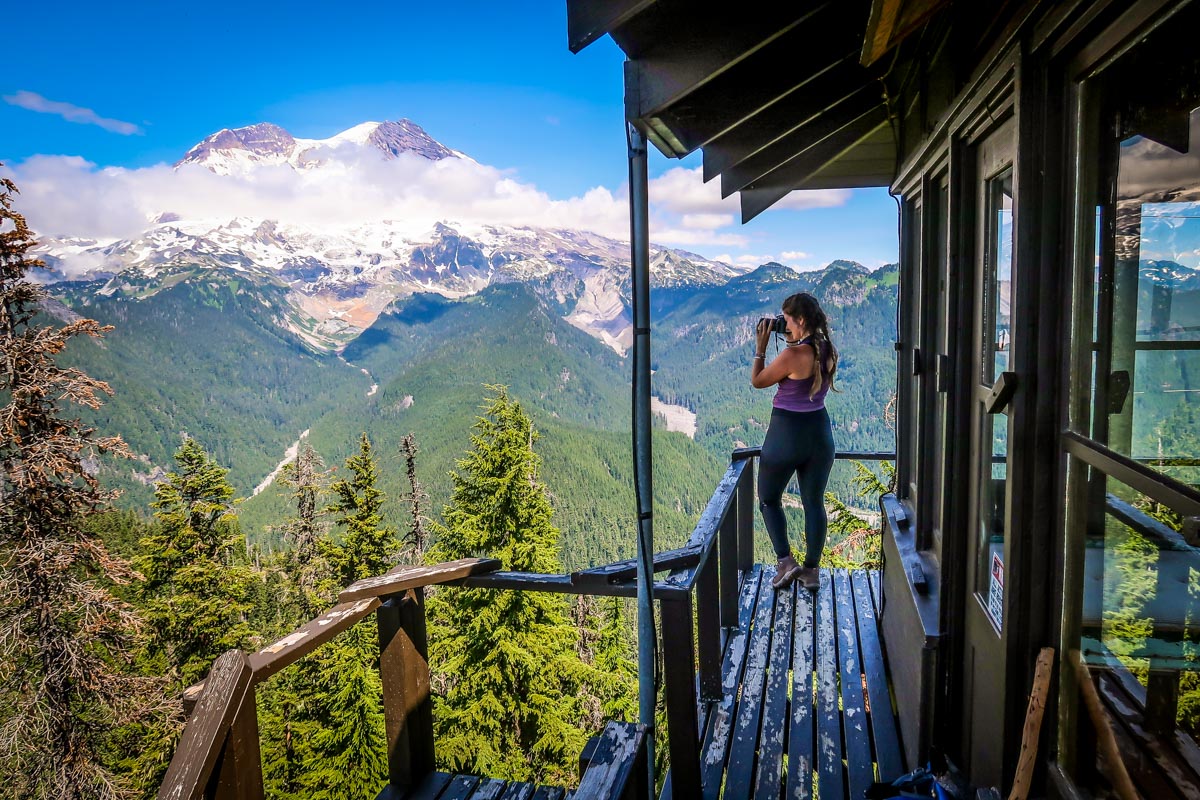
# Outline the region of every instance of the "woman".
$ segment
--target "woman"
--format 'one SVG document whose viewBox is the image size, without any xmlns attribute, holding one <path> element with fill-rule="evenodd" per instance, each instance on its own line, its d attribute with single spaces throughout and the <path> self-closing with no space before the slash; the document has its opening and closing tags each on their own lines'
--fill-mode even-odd
<svg viewBox="0 0 1200 800">
<path fill-rule="evenodd" d="M 781 307 L 787 328 L 787 347 L 766 365 L 766 348 L 771 335 L 771 320 L 760 320 L 756 333 L 756 350 L 752 361 L 751 382 L 756 389 L 777 385 L 771 420 L 762 449 L 758 487 L 762 516 L 779 562 L 771 585 L 776 589 L 785 588 L 798 578 L 808 590 L 819 587 L 818 566 L 826 538 L 827 522 L 824 495 L 834 459 L 834 444 L 830 419 L 823 400 L 832 387 L 839 357 L 829 335 L 827 318 L 816 299 L 808 293 L 789 295 Z M 796 562 L 790 549 L 781 497 L 793 473 L 797 474 L 804 513 L 806 549 L 802 566 Z"/>
</svg>

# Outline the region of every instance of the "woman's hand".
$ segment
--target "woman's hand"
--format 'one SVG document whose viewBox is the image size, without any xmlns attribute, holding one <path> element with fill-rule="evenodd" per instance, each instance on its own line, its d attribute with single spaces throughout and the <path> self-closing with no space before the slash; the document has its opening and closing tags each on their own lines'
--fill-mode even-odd
<svg viewBox="0 0 1200 800">
<path fill-rule="evenodd" d="M 771 320 L 767 319 L 761 319 L 758 323 L 756 329 L 756 354 L 761 353 L 765 354 L 766 348 L 769 342 L 771 333 Z"/>
</svg>

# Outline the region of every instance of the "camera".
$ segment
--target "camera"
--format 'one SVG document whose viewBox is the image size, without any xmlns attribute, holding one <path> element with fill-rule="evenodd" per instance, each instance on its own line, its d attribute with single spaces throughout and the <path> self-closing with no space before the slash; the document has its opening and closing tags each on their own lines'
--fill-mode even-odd
<svg viewBox="0 0 1200 800">
<path fill-rule="evenodd" d="M 759 320 L 760 325 L 764 322 L 768 323 L 768 330 L 773 333 L 786 335 L 787 331 L 787 323 L 784 316 L 781 314 L 774 317 L 765 317 Z"/>
</svg>

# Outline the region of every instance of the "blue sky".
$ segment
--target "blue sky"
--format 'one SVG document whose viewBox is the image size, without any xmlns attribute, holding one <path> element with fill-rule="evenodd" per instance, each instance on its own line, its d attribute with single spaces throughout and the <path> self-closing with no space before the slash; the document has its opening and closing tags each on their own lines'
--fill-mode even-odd
<svg viewBox="0 0 1200 800">
<path fill-rule="evenodd" d="M 136 170 L 175 162 L 189 147 L 216 130 L 270 120 L 299 137 L 324 138 L 368 119 L 412 119 L 440 141 L 556 199 L 579 198 L 597 186 L 622 197 L 626 176 L 622 113 L 621 52 L 607 37 L 575 56 L 566 47 L 565 0 L 444 3 L 120 3 L 26 3 L 5 10 L 6 28 L 23 32 L 0 82 L 0 157 L 20 179 L 31 156 L 77 156 L 97 166 Z M 771 256 L 800 267 L 817 267 L 835 258 L 850 258 L 871 266 L 896 259 L 895 204 L 881 188 L 813 198 L 814 209 L 772 209 L 748 225 L 728 224 L 677 247 L 748 262 Z M 650 169 L 663 203 L 698 189 L 690 171 L 700 167 L 698 154 L 678 163 L 654 154 Z M 706 209 L 678 200 L 674 221 Z M 810 204 L 794 193 L 791 206 Z M 53 209 L 43 204 L 38 212 L 52 217 Z"/>
</svg>

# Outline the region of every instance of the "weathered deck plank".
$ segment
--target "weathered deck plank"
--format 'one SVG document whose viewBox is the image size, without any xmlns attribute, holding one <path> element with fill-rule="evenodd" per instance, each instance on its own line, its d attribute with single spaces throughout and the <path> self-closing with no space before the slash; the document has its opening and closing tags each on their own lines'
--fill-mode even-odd
<svg viewBox="0 0 1200 800">
<path fill-rule="evenodd" d="M 843 772 L 838 660 L 836 649 L 836 633 L 837 625 L 834 609 L 832 580 L 828 570 L 821 570 L 815 618 L 816 640 L 816 747 L 815 764 L 818 775 L 818 794 L 824 800 L 847 797 Z"/>
<path fill-rule="evenodd" d="M 731 741 L 736 703 L 746 663 L 749 640 L 748 632 L 757 605 L 762 569 L 758 565 L 748 573 L 743 585 L 738 607 L 738 627 L 728 641 L 722 666 L 722 697 L 711 712 L 701 752 L 701 761 L 703 797 L 707 800 L 718 798 Z"/>
<path fill-rule="evenodd" d="M 437 796 L 437 800 L 467 800 L 474 791 L 479 782 L 479 777 L 470 775 L 457 775 L 452 779 L 447 787 L 441 794 Z"/>
<path fill-rule="evenodd" d="M 809 800 L 813 797 L 814 741 L 814 691 L 813 672 L 814 650 L 814 596 L 809 590 L 797 590 L 795 601 L 793 642 L 793 679 L 788 747 L 788 772 L 785 796 L 794 800 Z"/>
<path fill-rule="evenodd" d="M 871 748 L 870 730 L 863 688 L 863 676 L 858 648 L 858 634 L 854 600 L 850 580 L 844 569 L 833 570 L 833 579 L 836 610 L 844 738 L 849 790 L 852 798 L 862 797 L 875 778 Z"/>
<path fill-rule="evenodd" d="M 501 796 L 501 800 L 531 800 L 535 792 L 536 788 L 533 784 L 516 782 L 509 784 L 505 791 Z"/>
<path fill-rule="evenodd" d="M 475 792 L 470 796 L 470 800 L 499 800 L 506 788 L 506 781 L 492 778 L 484 778 L 478 785 Z"/>
<path fill-rule="evenodd" d="M 793 628 L 793 613 L 796 588 L 792 586 L 777 592 L 771 647 L 769 655 L 758 752 L 754 797 L 778 798 L 781 784 L 786 725 Z M 807 591 L 800 587 L 799 591 Z"/>
<path fill-rule="evenodd" d="M 754 767 L 763 701 L 763 697 L 776 595 L 769 581 L 764 578 L 761 582 L 757 607 L 749 637 L 747 664 L 742 682 L 725 783 L 725 798 L 751 797 L 753 785 Z"/>
<path fill-rule="evenodd" d="M 899 740 L 879 634 L 871 587 L 872 578 L 868 573 L 856 571 L 850 576 L 856 605 L 861 658 L 866 679 L 869 713 L 877 762 L 881 780 L 892 780 L 904 772 Z"/>
<path fill-rule="evenodd" d="M 401 796 L 406 800 L 438 800 L 455 776 L 441 772 L 433 772 L 410 791 L 401 795 L 392 795 L 393 787 L 389 785 L 379 797 L 380 800 L 394 796 Z"/>
</svg>

